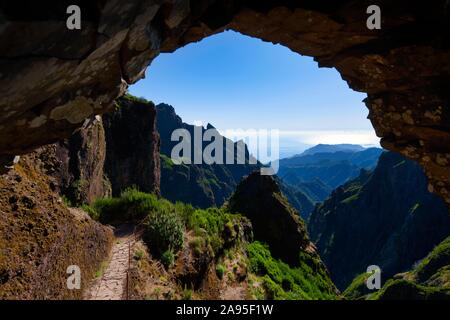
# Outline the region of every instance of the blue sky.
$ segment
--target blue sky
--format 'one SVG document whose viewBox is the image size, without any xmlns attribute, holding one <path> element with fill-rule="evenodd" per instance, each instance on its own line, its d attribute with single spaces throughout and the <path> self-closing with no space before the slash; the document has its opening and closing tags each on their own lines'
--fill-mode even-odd
<svg viewBox="0 0 450 320">
<path fill-rule="evenodd" d="M 362 101 L 367 95 L 351 90 L 335 69 L 319 68 L 312 58 L 299 55 L 280 45 L 275 45 L 229 31 L 205 39 L 198 43 L 191 44 L 170 54 L 162 54 L 155 59 L 147 70 L 146 77 L 128 89 L 132 94 L 144 97 L 156 103 L 164 102 L 172 105 L 186 123 L 200 122 L 205 125 L 209 122 L 219 129 L 279 129 L 282 137 L 280 141 L 281 149 L 290 149 L 289 153 L 300 151 L 307 145 L 319 143 L 341 143 L 376 144 L 378 140 L 367 117 L 368 112 Z"/>
</svg>

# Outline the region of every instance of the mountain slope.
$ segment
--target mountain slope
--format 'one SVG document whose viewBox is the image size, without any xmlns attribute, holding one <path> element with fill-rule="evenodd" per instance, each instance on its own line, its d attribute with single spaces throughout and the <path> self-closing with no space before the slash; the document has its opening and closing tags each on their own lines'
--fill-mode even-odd
<svg viewBox="0 0 450 320">
<path fill-rule="evenodd" d="M 448 237 L 439 244 L 414 268 L 410 271 L 406 273 L 396 275 L 393 279 L 388 281 L 379 292 L 369 296 L 368 299 L 389 300 L 411 299 L 418 300 L 450 300 L 450 237 Z"/>
<path fill-rule="evenodd" d="M 287 290 L 301 298 L 303 290 L 316 292 L 316 299 L 321 297 L 336 298 L 337 292 L 333 283 L 329 278 L 328 272 L 315 250 L 314 246 L 309 240 L 305 224 L 296 211 L 282 194 L 276 179 L 271 176 L 262 176 L 257 172 L 253 172 L 240 183 L 226 205 L 227 210 L 233 213 L 241 213 L 251 221 L 255 240 L 268 245 L 266 250 L 270 250 L 269 254 L 259 245 L 250 250 L 250 256 L 255 255 L 260 257 L 253 267 L 267 279 L 269 287 L 278 288 L 274 291 Z M 284 281 L 278 280 L 285 275 L 288 279 L 292 270 L 296 270 L 297 275 L 292 277 L 303 278 L 304 283 L 296 283 L 294 279 Z M 278 273 L 271 266 L 274 262 L 273 258 L 280 260 Z"/>
<path fill-rule="evenodd" d="M 170 158 L 173 147 L 178 144 L 178 141 L 171 141 L 172 132 L 177 129 L 186 129 L 191 135 L 193 147 L 194 143 L 194 134 L 195 126 L 184 123 L 180 117 L 176 114 L 172 106 L 165 104 L 160 104 L 156 106 L 157 114 L 157 127 L 161 140 L 161 195 L 172 201 L 180 201 L 191 204 L 198 207 L 205 208 L 215 206 L 221 206 L 231 194 L 239 181 L 246 175 L 259 167 L 259 164 L 249 164 L 249 153 L 246 146 L 245 150 L 246 164 L 190 164 L 174 165 Z M 201 128 L 202 135 L 208 129 L 215 129 L 210 125 L 205 128 Z M 224 155 L 228 140 L 223 136 Z M 233 146 L 236 152 L 236 144 L 233 142 Z M 203 143 L 204 148 L 208 143 Z"/>
<path fill-rule="evenodd" d="M 389 277 L 396 273 L 409 269 L 414 262 L 423 257 L 438 243 L 450 233 L 450 218 L 442 200 L 435 195 L 429 193 L 427 189 L 427 180 L 420 166 L 395 153 L 387 152 L 382 154 L 378 164 L 373 173 L 363 170 L 359 177 L 334 190 L 329 198 L 312 212 L 308 225 L 311 236 L 328 268 L 335 283 L 343 290 L 355 276 L 365 271 L 368 265 L 377 265 L 381 267 L 384 278 Z"/>
<path fill-rule="evenodd" d="M 436 299 L 443 300 L 450 300 L 450 237 L 448 237 L 439 244 L 422 260 L 418 263 L 409 271 L 404 273 L 396 274 L 393 278 L 388 280 L 380 290 L 375 292 L 368 290 L 366 284 L 367 274 L 362 274 L 353 280 L 352 284 L 345 290 L 344 296 L 349 299 L 392 300 L 432 300 Z"/>
</svg>

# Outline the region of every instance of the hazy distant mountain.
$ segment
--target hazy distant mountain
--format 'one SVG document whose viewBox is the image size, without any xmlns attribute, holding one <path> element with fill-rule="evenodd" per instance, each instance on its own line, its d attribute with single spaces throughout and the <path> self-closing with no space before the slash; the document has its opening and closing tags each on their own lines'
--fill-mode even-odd
<svg viewBox="0 0 450 320">
<path fill-rule="evenodd" d="M 315 204 L 326 199 L 333 189 L 343 184 L 349 180 L 359 175 L 361 169 L 371 169 L 375 167 L 379 157 L 382 152 L 381 148 L 370 148 L 366 149 L 361 146 L 348 144 L 334 145 L 325 145 L 321 144 L 313 147 L 299 155 L 280 160 L 280 167 L 278 175 L 289 190 L 283 190 L 292 204 L 300 213 L 305 220 L 307 220 Z"/>
<path fill-rule="evenodd" d="M 353 151 L 315 152 L 308 152 L 312 149 L 318 150 L 322 148 L 313 147 L 300 155 L 280 160 L 280 169 L 278 175 L 287 182 L 295 186 L 305 182 L 311 182 L 318 179 L 323 183 L 333 189 L 358 175 L 361 168 L 368 169 L 375 167 L 379 156 L 383 150 L 379 148 L 373 148 L 365 149 L 359 145 L 360 151 Z"/>
<path fill-rule="evenodd" d="M 301 156 L 314 154 L 317 153 L 325 153 L 343 151 L 348 151 L 352 152 L 363 151 L 365 148 L 359 145 L 353 144 L 333 144 L 335 145 L 327 144 L 319 144 L 315 146 L 304 151 L 301 155 Z"/>
</svg>

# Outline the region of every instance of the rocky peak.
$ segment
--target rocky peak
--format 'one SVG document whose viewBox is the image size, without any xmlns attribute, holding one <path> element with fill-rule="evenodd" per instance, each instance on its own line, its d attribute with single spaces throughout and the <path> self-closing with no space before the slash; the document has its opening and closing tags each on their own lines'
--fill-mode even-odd
<svg viewBox="0 0 450 320">
<path fill-rule="evenodd" d="M 279 258 L 290 264 L 295 265 L 299 264 L 299 252 L 302 250 L 313 249 L 308 238 L 306 228 L 297 211 L 291 207 L 286 198 L 283 196 L 277 183 L 273 177 L 261 175 L 258 171 L 255 171 L 239 183 L 235 192 L 231 197 L 227 205 L 230 212 L 237 212 L 242 214 L 249 218 L 253 225 L 254 235 L 255 239 L 268 244 L 272 253 L 275 257 Z"/>
</svg>

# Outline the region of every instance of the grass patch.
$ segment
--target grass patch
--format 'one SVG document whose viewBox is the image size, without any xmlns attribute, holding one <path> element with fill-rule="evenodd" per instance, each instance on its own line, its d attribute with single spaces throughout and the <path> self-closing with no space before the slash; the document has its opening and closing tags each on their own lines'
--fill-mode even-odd
<svg viewBox="0 0 450 320">
<path fill-rule="evenodd" d="M 321 264 L 319 259 L 303 252 L 299 254 L 300 266 L 294 268 L 283 262 L 272 257 L 268 247 L 258 242 L 252 242 L 247 247 L 249 262 L 249 271 L 260 277 L 265 291 L 266 298 L 277 300 L 306 300 L 329 299 L 336 299 L 336 295 L 334 291 L 334 285 L 328 277 L 325 269 Z"/>
<path fill-rule="evenodd" d="M 437 246 L 436 246 L 428 256 L 422 260 L 413 272 L 416 276 L 420 282 L 426 281 L 428 279 L 434 274 L 438 272 L 439 269 L 445 266 L 450 265 L 450 237 L 448 237 Z"/>
</svg>

